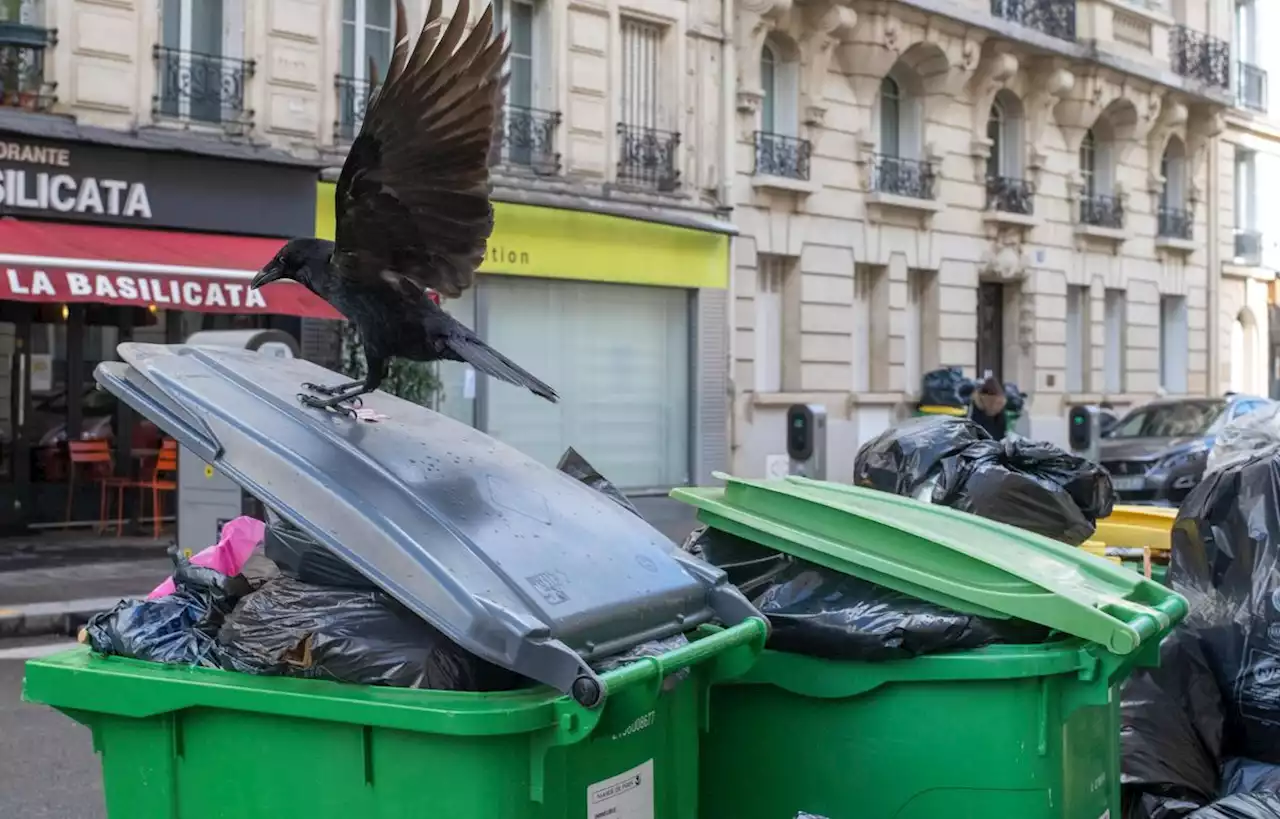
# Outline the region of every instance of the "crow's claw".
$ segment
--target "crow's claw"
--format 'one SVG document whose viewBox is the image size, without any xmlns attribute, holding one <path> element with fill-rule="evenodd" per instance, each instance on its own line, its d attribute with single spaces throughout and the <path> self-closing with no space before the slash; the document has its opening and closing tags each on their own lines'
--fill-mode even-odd
<svg viewBox="0 0 1280 819">
<path fill-rule="evenodd" d="M 310 382 L 304 382 L 301 386 L 305 389 L 309 390 L 313 392 L 328 396 L 336 395 L 338 391 L 337 388 L 325 386 Z"/>
<path fill-rule="evenodd" d="M 342 404 L 344 403 L 336 403 L 304 393 L 297 393 L 298 400 L 305 406 L 316 409 L 334 410 L 339 413 L 355 419 L 357 416 L 354 408 Z"/>
</svg>

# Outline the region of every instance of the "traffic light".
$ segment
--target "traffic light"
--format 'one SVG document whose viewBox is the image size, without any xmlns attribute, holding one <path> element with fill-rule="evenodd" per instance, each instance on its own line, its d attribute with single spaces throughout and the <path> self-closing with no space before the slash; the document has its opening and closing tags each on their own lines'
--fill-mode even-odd
<svg viewBox="0 0 1280 819">
<path fill-rule="evenodd" d="M 1069 427 L 1068 432 L 1068 438 L 1069 448 L 1074 452 L 1096 462 L 1097 461 L 1100 432 L 1099 416 L 1097 407 L 1092 405 L 1077 405 L 1070 408 L 1068 418 Z"/>
</svg>

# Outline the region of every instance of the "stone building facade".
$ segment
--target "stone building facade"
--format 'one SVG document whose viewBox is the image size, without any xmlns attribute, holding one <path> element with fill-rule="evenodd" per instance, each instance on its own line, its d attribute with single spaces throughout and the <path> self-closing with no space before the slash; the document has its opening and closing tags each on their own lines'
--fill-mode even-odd
<svg viewBox="0 0 1280 819">
<path fill-rule="evenodd" d="M 1216 209 L 1217 154 L 1226 111 L 1234 105 L 1227 0 L 1187 0 L 1174 7 L 1117 0 L 906 0 L 835 5 L 828 0 L 754 0 L 742 3 L 735 23 L 737 159 L 733 300 L 733 469 L 740 474 L 762 474 L 783 450 L 785 406 L 815 401 L 828 408 L 829 477 L 847 478 L 857 446 L 913 410 L 922 373 L 943 365 L 1015 382 L 1030 396 L 1020 431 L 1049 440 L 1065 440 L 1065 408 L 1073 402 L 1107 400 L 1122 408 L 1158 394 L 1201 394 L 1220 390 L 1214 307 L 1225 245 L 1207 239 L 1230 234 Z"/>
</svg>

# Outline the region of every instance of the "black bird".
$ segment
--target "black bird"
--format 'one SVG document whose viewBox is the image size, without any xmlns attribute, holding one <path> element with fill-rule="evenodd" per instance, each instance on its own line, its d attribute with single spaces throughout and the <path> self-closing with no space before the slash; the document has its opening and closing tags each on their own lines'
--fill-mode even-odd
<svg viewBox="0 0 1280 819">
<path fill-rule="evenodd" d="M 450 299 L 471 286 L 494 224 L 489 194 L 489 160 L 496 124 L 504 108 L 508 76 L 504 71 L 509 48 L 505 34 L 493 37 L 493 8 L 489 6 L 466 37 L 469 0 L 460 0 L 448 26 L 443 26 L 441 0 L 433 0 L 421 35 L 411 53 L 403 1 L 397 0 L 396 43 L 386 80 L 369 105 L 336 187 L 336 243 L 308 237 L 290 240 L 252 280 L 253 289 L 281 279 L 293 279 L 321 297 L 354 323 L 363 343 L 368 368 L 365 380 L 332 386 L 304 384 L 303 388 L 329 397 L 299 394 L 304 405 L 352 413 L 343 404 L 378 388 L 393 357 L 425 362 L 444 360 L 465 362 L 481 372 L 527 389 L 553 403 L 559 398 L 553 389 L 492 348 L 434 302 L 426 293 L 427 287 Z"/>
</svg>

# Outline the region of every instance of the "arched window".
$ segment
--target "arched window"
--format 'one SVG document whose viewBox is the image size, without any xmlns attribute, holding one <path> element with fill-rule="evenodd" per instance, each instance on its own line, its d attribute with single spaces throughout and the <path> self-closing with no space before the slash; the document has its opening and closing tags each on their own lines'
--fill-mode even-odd
<svg viewBox="0 0 1280 819">
<path fill-rule="evenodd" d="M 1006 89 L 1000 91 L 993 101 L 988 118 L 987 138 L 991 141 L 991 150 L 987 166 L 987 174 L 989 178 L 1021 179 L 1023 175 L 1024 161 L 1022 138 L 1022 109 L 1020 100 L 1011 92 Z"/>
<path fill-rule="evenodd" d="M 1083 184 L 1083 197 L 1092 198 L 1097 195 L 1097 183 L 1098 179 L 1097 168 L 1097 140 L 1093 129 L 1088 129 L 1084 135 L 1079 152 L 1079 168 Z"/>
<path fill-rule="evenodd" d="M 887 76 L 881 81 L 880 92 L 880 153 L 886 156 L 898 157 L 902 155 L 901 133 L 903 101 L 901 86 L 893 77 Z"/>
<path fill-rule="evenodd" d="M 1186 207 L 1187 194 L 1185 152 L 1184 146 L 1180 139 L 1173 137 L 1169 142 L 1162 156 L 1160 173 L 1163 179 L 1160 195 L 1160 204 L 1162 208 L 1181 209 Z"/>
<path fill-rule="evenodd" d="M 761 131 L 768 133 L 776 133 L 776 89 L 777 59 L 775 51 L 769 43 L 765 43 L 762 49 L 761 56 L 760 78 L 763 95 L 761 103 Z"/>
<path fill-rule="evenodd" d="M 799 71 L 792 49 L 786 48 L 786 42 L 765 42 L 761 52 L 760 79 L 762 92 L 760 129 L 763 133 L 792 137 L 797 135 L 799 123 L 798 105 L 799 89 Z"/>
<path fill-rule="evenodd" d="M 989 115 L 987 129 L 987 137 L 991 142 L 990 153 L 987 163 L 987 175 L 990 180 L 1004 175 L 1003 155 L 1005 148 L 1003 137 L 1005 129 L 1005 111 L 1001 100 L 997 97 L 992 104 Z"/>
</svg>

